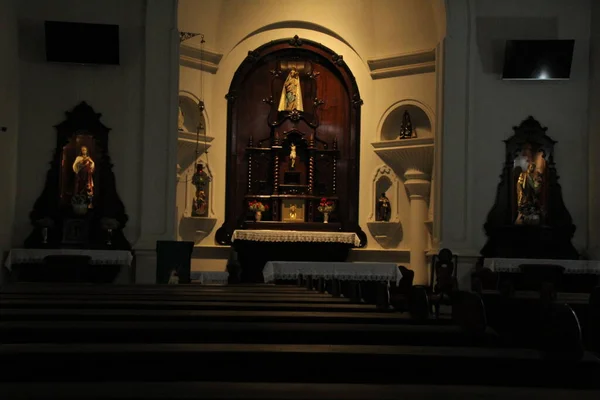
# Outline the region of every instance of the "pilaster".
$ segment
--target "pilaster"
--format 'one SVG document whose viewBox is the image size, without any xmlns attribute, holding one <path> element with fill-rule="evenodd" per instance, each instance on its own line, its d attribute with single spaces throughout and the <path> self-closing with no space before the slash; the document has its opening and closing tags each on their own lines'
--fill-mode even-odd
<svg viewBox="0 0 600 400">
<path fill-rule="evenodd" d="M 177 126 L 178 102 L 179 50 L 179 36 L 177 26 L 177 0 L 147 0 L 146 8 L 145 43 L 144 110 L 142 153 L 142 173 L 140 178 L 142 183 L 140 222 L 141 232 L 138 240 L 134 246 L 138 258 L 136 276 L 151 276 L 155 274 L 144 274 L 142 270 L 156 268 L 156 263 L 154 251 L 157 240 L 176 240 L 175 222 L 177 150 L 177 137 L 174 133 Z M 144 278 L 144 283 L 150 283 Z"/>
</svg>

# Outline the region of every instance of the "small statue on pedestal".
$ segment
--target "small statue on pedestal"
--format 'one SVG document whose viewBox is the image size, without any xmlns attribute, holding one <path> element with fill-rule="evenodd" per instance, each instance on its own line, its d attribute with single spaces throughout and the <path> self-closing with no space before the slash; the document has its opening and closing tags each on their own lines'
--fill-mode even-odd
<svg viewBox="0 0 600 400">
<path fill-rule="evenodd" d="M 289 212 L 289 219 L 291 220 L 295 220 L 297 216 L 296 211 L 296 206 L 292 204 L 290 207 Z"/>
<path fill-rule="evenodd" d="M 403 117 L 400 129 L 400 139 L 405 139 L 416 138 L 416 133 L 413 128 L 410 116 L 408 112 L 409 111 L 404 111 Z"/>
<path fill-rule="evenodd" d="M 289 155 L 290 163 L 290 169 L 294 169 L 295 167 L 296 158 L 297 158 L 296 148 L 295 144 L 292 143 L 290 149 L 290 157 Z"/>
<path fill-rule="evenodd" d="M 377 202 L 376 221 L 381 221 L 388 222 L 391 218 L 391 205 L 390 201 L 386 196 L 385 192 L 383 192 Z"/>
</svg>

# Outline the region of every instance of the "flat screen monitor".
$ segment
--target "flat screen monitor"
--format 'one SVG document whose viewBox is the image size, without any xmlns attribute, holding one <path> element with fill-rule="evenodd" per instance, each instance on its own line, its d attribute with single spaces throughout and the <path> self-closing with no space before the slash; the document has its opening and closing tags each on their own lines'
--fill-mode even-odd
<svg viewBox="0 0 600 400">
<path fill-rule="evenodd" d="M 117 25 L 46 21 L 45 28 L 46 60 L 52 62 L 87 64 L 104 64 L 119 65 L 119 26 Z"/>
<path fill-rule="evenodd" d="M 572 60 L 575 40 L 510 40 L 506 42 L 505 57 L 502 79 L 509 80 L 566 80 L 570 78 Z"/>
</svg>

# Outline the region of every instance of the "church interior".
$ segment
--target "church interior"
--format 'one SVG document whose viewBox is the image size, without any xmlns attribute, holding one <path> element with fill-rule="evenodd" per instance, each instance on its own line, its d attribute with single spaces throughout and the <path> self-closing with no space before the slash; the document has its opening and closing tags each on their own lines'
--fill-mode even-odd
<svg viewBox="0 0 600 400">
<path fill-rule="evenodd" d="M 307 0 L 0 0 L 0 180 L 4 194 L 0 200 L 0 363 L 12 366 L 0 379 L 0 392 L 16 399 L 72 398 L 73 393 L 90 393 L 86 398 L 274 398 L 424 398 L 451 393 L 462 398 L 505 397 L 596 398 L 600 387 L 600 139 L 600 40 L 600 0 Z"/>
</svg>

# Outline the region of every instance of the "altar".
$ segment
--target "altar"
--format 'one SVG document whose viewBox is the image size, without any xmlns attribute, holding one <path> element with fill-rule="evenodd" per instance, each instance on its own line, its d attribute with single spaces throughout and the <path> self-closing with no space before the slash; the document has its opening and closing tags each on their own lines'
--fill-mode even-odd
<svg viewBox="0 0 600 400">
<path fill-rule="evenodd" d="M 263 269 L 268 261 L 341 262 L 346 261 L 350 249 L 360 245 L 360 239 L 356 233 L 349 232 L 298 231 L 290 230 L 235 230 L 232 236 L 232 245 L 237 252 L 242 271 L 237 281 L 263 283 Z"/>
<path fill-rule="evenodd" d="M 508 283 L 517 290 L 531 290 L 532 281 L 536 282 L 543 281 L 552 282 L 557 286 L 557 290 L 572 293 L 590 293 L 600 282 L 600 261 L 592 260 L 539 259 L 499 258 L 486 258 L 483 262 L 483 269 L 475 274 L 484 282 L 483 289 L 495 289 Z M 482 271 L 487 271 L 488 277 L 483 276 Z"/>
<path fill-rule="evenodd" d="M 130 251 L 122 250 L 57 249 L 11 249 L 4 264 L 5 269 L 9 272 L 11 281 L 42 282 L 84 282 L 107 283 L 121 283 L 125 284 L 133 282 L 133 256 Z M 53 258 L 61 262 L 57 264 L 48 260 Z M 68 259 L 76 259 L 77 262 L 69 262 Z"/>
</svg>

